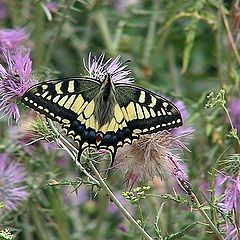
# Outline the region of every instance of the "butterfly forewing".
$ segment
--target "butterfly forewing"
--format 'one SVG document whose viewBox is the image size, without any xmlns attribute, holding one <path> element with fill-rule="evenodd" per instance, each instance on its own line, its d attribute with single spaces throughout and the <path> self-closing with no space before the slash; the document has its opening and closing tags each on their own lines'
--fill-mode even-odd
<svg viewBox="0 0 240 240">
<path fill-rule="evenodd" d="M 98 94 L 100 87 L 99 83 L 95 81 L 84 78 L 68 78 L 66 79 L 61 79 L 48 81 L 34 86 L 25 93 L 22 99 L 23 103 L 51 119 L 58 122 L 63 125 L 63 128 L 67 130 L 67 134 L 73 137 L 79 144 L 81 148 L 85 148 L 91 145 L 94 145 L 96 141 L 96 135 L 94 127 L 95 125 L 93 113 L 94 105 L 94 97 Z"/>
<path fill-rule="evenodd" d="M 182 125 L 182 120 L 181 115 L 178 109 L 171 102 L 164 98 L 152 92 L 142 88 L 136 86 L 123 84 L 118 84 L 120 85 L 116 85 L 116 98 L 119 105 L 127 122 L 127 126 L 133 133 L 140 134 L 147 133 L 151 133 L 163 130 L 172 129 L 170 128 L 178 127 Z"/>
</svg>

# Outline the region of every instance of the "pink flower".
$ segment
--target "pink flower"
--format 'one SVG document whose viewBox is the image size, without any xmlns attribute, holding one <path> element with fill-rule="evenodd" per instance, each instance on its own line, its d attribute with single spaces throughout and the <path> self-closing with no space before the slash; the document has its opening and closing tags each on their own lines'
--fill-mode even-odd
<svg viewBox="0 0 240 240">
<path fill-rule="evenodd" d="M 5 52 L 9 51 L 11 54 L 16 51 L 16 49 L 20 48 L 25 42 L 28 38 L 29 37 L 27 31 L 24 29 L 1 29 L 0 32 L 0 55 L 4 52 Z"/>
<path fill-rule="evenodd" d="M 237 227 L 235 226 L 231 223 L 226 223 L 226 227 L 225 225 L 226 231 L 226 235 L 224 239 L 225 240 L 239 240 L 239 233 Z"/>
<path fill-rule="evenodd" d="M 7 18 L 8 14 L 5 3 L 4 4 L 4 0 L 0 0 L 0 20 L 5 20 Z"/>
<path fill-rule="evenodd" d="M 12 209 L 16 210 L 18 204 L 29 196 L 26 190 L 26 186 L 24 186 L 22 182 L 23 182 L 26 176 L 26 173 L 24 167 L 20 164 L 14 161 L 15 160 L 10 160 L 8 154 L 0 154 L 0 201 L 4 203 L 4 207 L 8 210 Z"/>
<path fill-rule="evenodd" d="M 51 12 L 56 12 L 58 7 L 57 8 L 57 3 L 54 1 L 50 1 L 52 2 L 47 2 L 46 5 L 47 9 Z"/>
<path fill-rule="evenodd" d="M 35 83 L 30 79 L 30 75 L 32 70 L 32 62 L 30 58 L 30 49 L 24 56 L 21 52 L 17 51 L 13 56 L 10 52 L 4 53 L 8 67 L 4 67 L 1 63 L 0 65 L 0 96 L 1 100 L 0 107 L 0 114 L 8 116 L 9 122 L 13 119 L 15 119 L 17 123 L 20 118 L 20 113 L 17 105 L 17 101 L 22 97 L 26 90 Z"/>
<path fill-rule="evenodd" d="M 183 126 L 176 128 L 170 130 L 173 135 L 180 136 L 187 135 L 185 136 L 191 137 L 194 130 L 190 124 L 186 123 L 188 121 L 189 115 L 183 102 L 179 100 L 178 100 L 174 102 L 174 103 L 181 113 L 182 118 L 184 122 Z"/>
<path fill-rule="evenodd" d="M 231 177 L 230 176 L 226 178 L 227 180 L 227 186 L 225 191 L 224 198 L 222 204 L 224 210 L 228 212 L 235 211 L 239 213 L 240 213 L 240 176 L 237 176 Z"/>
<path fill-rule="evenodd" d="M 117 57 L 113 59 L 111 58 L 104 62 L 105 54 L 102 53 L 98 58 L 95 56 L 92 57 L 91 52 L 88 57 L 88 62 L 87 66 L 84 59 L 84 65 L 87 72 L 87 75 L 91 78 L 98 80 L 100 80 L 104 79 L 107 74 L 110 74 L 113 81 L 113 82 L 118 83 L 133 83 L 133 78 L 129 76 L 131 72 L 131 71 L 127 69 L 127 64 L 122 64 L 120 61 L 120 56 L 117 56 Z"/>
<path fill-rule="evenodd" d="M 228 107 L 230 116 L 233 124 L 234 126 L 237 130 L 238 134 L 240 134 L 240 106 L 239 108 L 240 104 L 240 98 L 235 98 L 231 100 Z"/>
</svg>

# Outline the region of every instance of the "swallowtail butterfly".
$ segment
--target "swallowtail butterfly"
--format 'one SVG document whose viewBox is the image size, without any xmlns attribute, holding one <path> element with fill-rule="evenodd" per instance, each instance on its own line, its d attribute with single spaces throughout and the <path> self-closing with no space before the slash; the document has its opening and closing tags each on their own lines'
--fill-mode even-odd
<svg viewBox="0 0 240 240">
<path fill-rule="evenodd" d="M 32 87 L 26 92 L 22 98 L 23 103 L 36 111 L 61 124 L 66 131 L 68 135 L 73 137 L 75 141 L 79 143 L 79 157 L 82 151 L 88 147 L 98 149 L 105 149 L 110 151 L 112 155 L 112 162 L 118 148 L 127 144 L 131 144 L 134 139 L 138 139 L 140 135 L 178 127 L 182 125 L 182 120 L 180 112 L 171 102 L 155 93 L 132 84 L 118 83 L 113 82 L 110 74 L 106 74 L 102 82 L 96 79 L 84 77 L 75 77 L 51 80 L 38 84 Z"/>
</svg>

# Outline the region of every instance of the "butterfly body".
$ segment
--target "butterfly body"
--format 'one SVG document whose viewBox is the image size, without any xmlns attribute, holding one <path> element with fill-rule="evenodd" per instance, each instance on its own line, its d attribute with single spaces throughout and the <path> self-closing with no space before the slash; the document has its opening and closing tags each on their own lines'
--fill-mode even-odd
<svg viewBox="0 0 240 240">
<path fill-rule="evenodd" d="M 182 125 L 182 120 L 181 115 L 177 108 L 170 102 L 166 99 L 150 91 L 136 86 L 132 84 L 114 83 L 109 73 L 101 81 L 95 79 L 82 77 L 51 80 L 36 85 L 29 89 L 24 95 L 22 99 L 23 103 L 51 119 L 60 123 L 66 131 L 68 135 L 73 137 L 75 141 L 79 143 L 79 155 L 86 147 L 91 147 L 97 149 L 105 149 L 111 151 L 113 158 L 118 148 L 127 144 L 131 144 L 133 140 L 138 139 L 140 134 L 150 133 L 177 127 Z"/>
</svg>

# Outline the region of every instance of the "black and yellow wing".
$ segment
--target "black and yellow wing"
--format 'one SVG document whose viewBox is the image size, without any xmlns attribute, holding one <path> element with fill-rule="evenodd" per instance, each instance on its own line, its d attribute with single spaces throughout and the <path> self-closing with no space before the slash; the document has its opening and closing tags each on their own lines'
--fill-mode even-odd
<svg viewBox="0 0 240 240">
<path fill-rule="evenodd" d="M 85 148 L 90 147 L 109 150 L 112 154 L 112 160 L 118 148 L 126 144 L 131 144 L 134 139 L 138 139 L 141 134 L 151 133 L 176 127 L 183 125 L 181 115 L 177 108 L 170 102 L 166 99 L 148 90 L 129 84 L 115 84 L 106 101 L 105 96 L 102 92 L 102 83 L 90 78 L 67 78 L 61 79 L 51 80 L 34 86 L 27 91 L 22 98 L 23 103 L 51 119 L 60 123 L 67 132 L 67 134 L 73 137 L 75 141 L 79 143 L 79 156 Z"/>
<path fill-rule="evenodd" d="M 180 113 L 176 106 L 168 100 L 148 90 L 129 84 L 115 84 L 115 94 L 116 102 L 112 121 L 106 124 L 103 134 L 103 138 L 98 148 L 105 148 L 111 151 L 114 155 L 118 148 L 126 144 L 131 144 L 134 139 L 138 139 L 141 134 L 153 133 L 159 131 L 165 130 L 181 126 L 182 124 L 182 118 Z"/>
<path fill-rule="evenodd" d="M 59 79 L 47 81 L 34 86 L 27 91 L 22 98 L 23 103 L 36 111 L 61 124 L 66 131 L 68 135 L 72 136 L 79 144 L 80 148 L 80 152 L 87 147 L 92 146 L 94 147 L 96 143 L 96 135 L 94 118 L 93 114 L 94 110 L 94 97 L 99 93 L 100 87 L 99 82 L 86 78 L 68 78 L 64 79 Z"/>
</svg>

